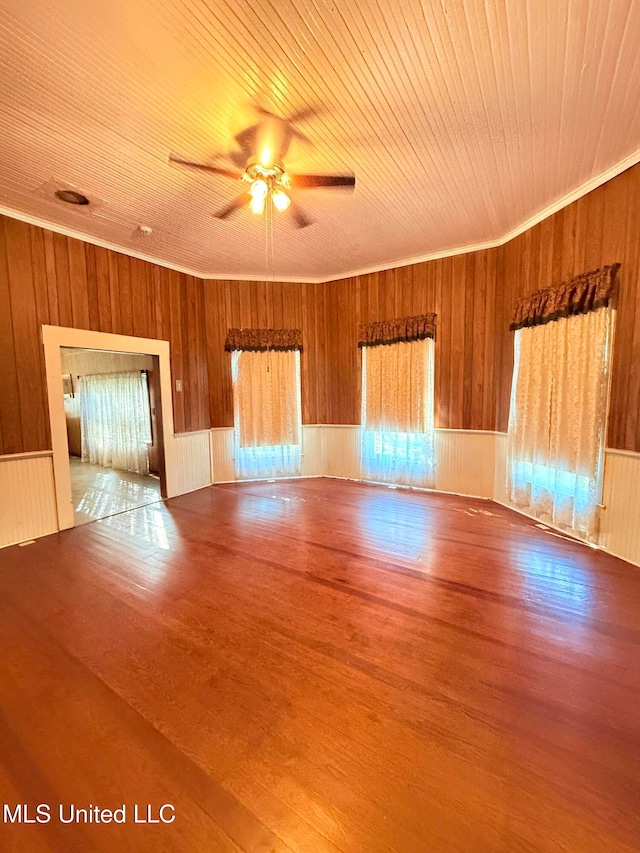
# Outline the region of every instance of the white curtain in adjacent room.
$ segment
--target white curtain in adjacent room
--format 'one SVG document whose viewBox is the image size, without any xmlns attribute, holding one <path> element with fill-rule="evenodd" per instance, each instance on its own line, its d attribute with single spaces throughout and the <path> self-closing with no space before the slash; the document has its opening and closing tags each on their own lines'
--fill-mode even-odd
<svg viewBox="0 0 640 853">
<path fill-rule="evenodd" d="M 361 464 L 362 476 L 368 480 L 430 488 L 433 484 L 434 470 L 434 344 L 432 337 L 420 340 L 362 347 L 362 433 Z"/>
<path fill-rule="evenodd" d="M 594 540 L 597 534 L 597 505 L 600 501 L 602 457 L 605 433 L 609 364 L 614 313 L 611 308 L 603 307 L 596 310 L 521 329 L 515 332 L 515 359 L 508 433 L 508 485 L 510 500 L 517 506 L 540 519 Z"/>
<path fill-rule="evenodd" d="M 232 354 L 232 373 L 234 404 L 235 457 L 236 476 L 240 479 L 254 479 L 283 477 L 299 475 L 301 466 L 301 438 L 302 434 L 301 415 L 300 350 L 268 350 L 264 351 L 234 350 Z"/>
<path fill-rule="evenodd" d="M 80 377 L 78 387 L 81 415 L 82 461 L 141 474 L 149 474 L 148 445 L 151 441 L 151 424 L 146 372 L 137 371 L 123 373 L 106 374 Z"/>
</svg>

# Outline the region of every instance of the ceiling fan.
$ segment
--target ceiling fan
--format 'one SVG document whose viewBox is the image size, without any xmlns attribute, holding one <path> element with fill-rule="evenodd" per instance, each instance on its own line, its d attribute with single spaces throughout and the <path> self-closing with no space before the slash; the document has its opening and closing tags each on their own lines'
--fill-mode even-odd
<svg viewBox="0 0 640 853">
<path fill-rule="evenodd" d="M 243 173 L 219 166 L 189 161 L 176 154 L 169 154 L 169 162 L 241 181 L 244 186 L 241 194 L 214 215 L 220 219 L 226 219 L 246 204 L 254 214 L 262 214 L 270 202 L 280 213 L 290 208 L 296 228 L 305 228 L 314 222 L 292 198 L 292 193 L 305 189 L 334 188 L 353 190 L 356 181 L 354 175 L 295 175 L 288 172 L 283 162 L 292 138 L 296 137 L 306 140 L 306 136 L 292 127 L 292 120 L 282 119 L 264 110 L 259 110 L 264 120 L 238 134 L 235 138 L 241 149 L 231 155 L 232 161 L 241 168 L 245 159 Z"/>
</svg>

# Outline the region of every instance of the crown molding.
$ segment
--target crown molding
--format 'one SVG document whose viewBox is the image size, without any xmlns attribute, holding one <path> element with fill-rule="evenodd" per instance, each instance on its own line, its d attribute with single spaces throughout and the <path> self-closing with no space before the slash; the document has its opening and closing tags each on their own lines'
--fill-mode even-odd
<svg viewBox="0 0 640 853">
<path fill-rule="evenodd" d="M 4 205 L 0 205 L 0 214 L 35 226 L 103 248 L 134 258 L 199 278 L 203 278 L 202 274 L 182 266 L 173 264 L 167 261 L 158 259 L 150 255 L 124 247 L 74 229 L 19 210 L 13 209 Z"/>
<path fill-rule="evenodd" d="M 74 239 L 112 251 L 203 280 L 240 281 L 272 281 L 292 283 L 324 283 L 330 279 L 324 277 L 310 278 L 269 276 L 269 278 L 251 275 L 207 274 L 197 270 L 182 266 L 146 253 L 140 252 L 82 232 L 70 227 L 0 204 L 0 214 Z"/>
<path fill-rule="evenodd" d="M 640 162 L 640 149 L 637 150 L 527 219 L 499 238 L 408 258 L 391 259 L 377 265 L 316 277 L 274 276 L 267 278 L 254 275 L 234 275 L 203 272 L 178 265 L 152 255 L 121 246 L 77 230 L 0 204 L 0 214 L 100 247 L 207 281 L 271 281 L 305 284 L 321 284 L 455 256 L 500 247 L 562 209 Z"/>
<path fill-rule="evenodd" d="M 595 189 L 611 180 L 628 169 L 640 163 L 640 148 L 605 171 L 597 175 L 527 219 L 501 237 L 492 240 L 460 247 L 445 251 L 390 261 L 374 266 L 351 271 L 347 273 L 339 273 L 324 279 L 322 283 L 359 276 L 469 253 L 499 247 L 505 244 Z"/>
</svg>

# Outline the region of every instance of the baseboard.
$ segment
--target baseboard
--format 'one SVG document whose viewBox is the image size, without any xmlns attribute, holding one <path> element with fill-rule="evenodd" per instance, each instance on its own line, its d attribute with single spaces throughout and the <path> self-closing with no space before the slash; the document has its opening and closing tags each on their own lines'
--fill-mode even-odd
<svg viewBox="0 0 640 853">
<path fill-rule="evenodd" d="M 261 483 L 278 482 L 295 480 L 318 479 L 325 475 L 293 475 L 291 476 L 272 478 L 262 478 L 223 480 L 215 481 L 205 488 L 212 486 L 227 484 Z"/>
<path fill-rule="evenodd" d="M 570 540 L 586 546 L 594 550 L 600 550 L 609 553 L 603 547 L 584 538 L 575 533 L 571 533 L 551 523 L 546 522 L 519 508 L 500 500 L 493 499 L 493 502 L 522 516 L 534 521 L 537 525 L 541 525 Z"/>
<path fill-rule="evenodd" d="M 55 535 L 63 531 L 59 530 L 55 530 L 47 532 L 33 535 L 27 538 L 18 540 L 11 542 L 4 543 L 0 546 L 0 550 L 7 548 L 23 545 L 25 543 L 30 543 L 45 537 Z"/>
<path fill-rule="evenodd" d="M 406 484 L 395 484 L 368 480 L 360 478 L 341 477 L 336 475 L 319 475 L 315 478 L 322 478 L 335 479 L 354 482 L 386 488 L 393 490 L 405 490 L 438 495 L 446 495 L 490 502 L 494 502 L 492 498 L 484 496 L 474 495 L 432 488 L 404 485 Z"/>
<path fill-rule="evenodd" d="M 609 550 L 602 546 L 595 546 L 595 549 L 601 551 L 607 555 L 612 556 L 625 562 L 636 567 L 640 568 L 640 562 L 634 560 L 628 557 L 623 556 L 613 551 Z"/>
</svg>

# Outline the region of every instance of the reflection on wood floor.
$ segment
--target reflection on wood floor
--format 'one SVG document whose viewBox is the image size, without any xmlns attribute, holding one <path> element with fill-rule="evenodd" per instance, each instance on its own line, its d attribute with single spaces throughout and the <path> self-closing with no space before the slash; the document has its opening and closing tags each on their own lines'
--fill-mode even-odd
<svg viewBox="0 0 640 853">
<path fill-rule="evenodd" d="M 130 819 L 123 825 L 7 825 L 0 827 L 1 850 L 206 853 L 558 853 L 629 853 L 640 849 L 640 571 L 620 560 L 537 528 L 534 523 L 490 502 L 323 479 L 214 486 L 0 552 L 0 802 L 127 806 Z M 133 804 L 174 805 L 176 818 L 171 825 L 133 825 Z"/>
<path fill-rule="evenodd" d="M 161 500 L 159 479 L 152 476 L 146 476 L 124 471 L 110 469 L 82 462 L 79 458 L 70 457 L 71 480 L 75 522 L 76 526 L 150 504 Z"/>
</svg>

